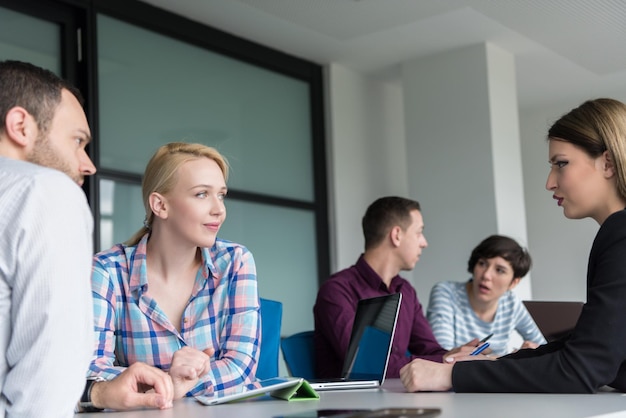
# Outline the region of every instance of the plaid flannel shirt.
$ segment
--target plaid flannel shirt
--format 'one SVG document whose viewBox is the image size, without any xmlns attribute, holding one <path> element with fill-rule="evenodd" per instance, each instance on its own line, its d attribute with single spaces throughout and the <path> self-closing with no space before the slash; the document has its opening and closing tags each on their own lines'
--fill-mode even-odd
<svg viewBox="0 0 626 418">
<path fill-rule="evenodd" d="M 167 371 L 170 367 L 174 353 L 185 345 L 201 350 L 212 347 L 216 350 L 211 360 L 211 369 L 187 395 L 210 395 L 217 391 L 227 393 L 240 385 L 253 382 L 259 356 L 260 322 L 255 263 L 252 254 L 243 246 L 220 239 L 210 248 L 202 248 L 203 263 L 198 272 L 192 294 L 184 310 L 179 332 L 152 298 L 147 294 L 149 283 L 146 271 L 146 236 L 135 246 L 118 245 L 94 256 L 92 276 L 96 346 L 88 376 L 110 380 L 122 372 L 124 368 L 136 362 L 143 362 Z"/>
</svg>

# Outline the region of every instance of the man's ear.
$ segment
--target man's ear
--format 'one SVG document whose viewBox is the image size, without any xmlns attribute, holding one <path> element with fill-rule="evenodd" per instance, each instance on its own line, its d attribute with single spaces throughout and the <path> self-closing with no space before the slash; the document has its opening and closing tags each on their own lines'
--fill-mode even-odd
<svg viewBox="0 0 626 418">
<path fill-rule="evenodd" d="M 397 247 L 401 244 L 400 243 L 402 236 L 402 230 L 399 226 L 396 226 L 392 227 L 389 233 L 389 235 L 391 242 L 393 246 Z"/>
<path fill-rule="evenodd" d="M 159 193 L 154 192 L 149 195 L 149 203 L 154 216 L 158 217 L 162 219 L 167 219 L 168 215 L 168 208 L 167 201 L 165 197 Z"/>
<path fill-rule="evenodd" d="M 18 106 L 15 106 L 8 111 L 5 120 L 5 135 L 16 145 L 22 148 L 26 148 L 32 145 L 37 137 L 38 129 L 37 125 L 31 114 L 22 107 Z"/>
<path fill-rule="evenodd" d="M 601 161 L 603 165 L 603 170 L 605 178 L 611 178 L 615 176 L 615 169 L 614 162 L 610 155 L 608 151 L 606 151 L 602 154 L 601 159 Z"/>
</svg>

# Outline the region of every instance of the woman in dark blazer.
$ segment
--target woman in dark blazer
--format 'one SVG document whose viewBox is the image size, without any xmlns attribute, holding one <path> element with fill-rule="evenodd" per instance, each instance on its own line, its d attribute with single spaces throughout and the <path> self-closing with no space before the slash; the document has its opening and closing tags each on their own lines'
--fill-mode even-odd
<svg viewBox="0 0 626 418">
<path fill-rule="evenodd" d="M 454 361 L 442 364 L 416 359 L 400 371 L 402 381 L 408 391 L 437 390 L 453 390 L 457 392 L 533 392 L 556 393 L 592 393 L 602 386 L 607 385 L 626 393 L 626 105 L 613 99 L 596 99 L 584 103 L 559 119 L 548 131 L 550 171 L 546 185 L 566 217 L 572 219 L 593 218 L 600 226 L 592 247 L 588 264 L 587 287 L 587 300 L 575 329 L 568 337 L 532 350 L 522 350 L 494 361 L 460 361 L 470 359 L 458 357 Z"/>
</svg>

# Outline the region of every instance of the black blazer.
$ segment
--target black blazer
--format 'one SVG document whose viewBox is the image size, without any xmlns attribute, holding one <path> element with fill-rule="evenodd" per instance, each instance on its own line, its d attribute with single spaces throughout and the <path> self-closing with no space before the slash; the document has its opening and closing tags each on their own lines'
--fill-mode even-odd
<svg viewBox="0 0 626 418">
<path fill-rule="evenodd" d="M 473 361 L 456 363 L 453 368 L 452 377 L 453 389 L 457 392 L 504 392 L 593 393 L 602 386 L 607 385 L 626 393 L 626 209 L 610 215 L 601 226 L 594 240 L 589 259 L 587 277 L 587 302 L 584 306 L 577 324 L 569 336 L 535 349 L 520 350 L 496 361 Z"/>
</svg>

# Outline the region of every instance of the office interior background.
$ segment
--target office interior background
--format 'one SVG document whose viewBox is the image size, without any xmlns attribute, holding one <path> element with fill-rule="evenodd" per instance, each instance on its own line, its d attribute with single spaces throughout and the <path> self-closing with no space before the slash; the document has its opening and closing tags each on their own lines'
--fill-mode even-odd
<svg viewBox="0 0 626 418">
<path fill-rule="evenodd" d="M 529 248 L 535 264 L 516 291 L 525 299 L 554 300 L 585 300 L 586 261 L 598 226 L 591 220 L 567 220 L 544 187 L 549 168 L 545 136 L 550 123 L 588 98 L 609 97 L 626 101 L 626 2 L 613 0 L 253 0 L 0 0 L 0 59 L 22 59 L 51 69 L 78 84 L 86 98 L 86 109 L 95 139 L 89 150 L 99 171 L 85 187 L 96 221 L 95 252 L 127 238 L 142 224 L 141 174 L 151 154 L 163 143 L 180 140 L 205 143 L 217 147 L 231 162 L 227 220 L 219 236 L 247 245 L 256 257 L 260 295 L 284 303 L 283 336 L 313 328 L 312 308 L 319 283 L 335 271 L 352 265 L 364 248 L 360 220 L 368 204 L 383 195 L 402 195 L 421 201 L 429 244 L 415 270 L 403 274 L 412 281 L 425 308 L 431 286 L 439 280 L 467 280 L 466 263 L 473 246 L 490 234 L 508 234 Z"/>
</svg>

